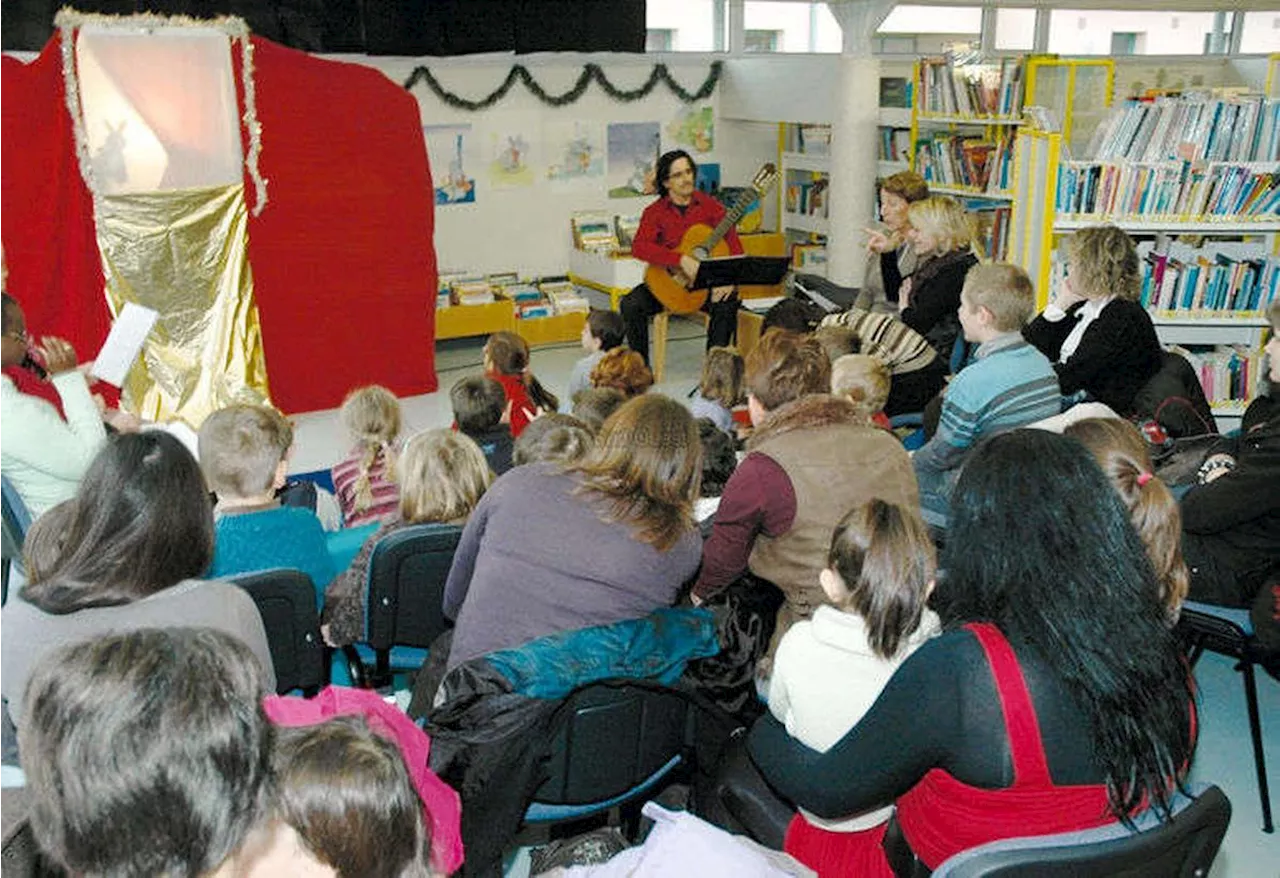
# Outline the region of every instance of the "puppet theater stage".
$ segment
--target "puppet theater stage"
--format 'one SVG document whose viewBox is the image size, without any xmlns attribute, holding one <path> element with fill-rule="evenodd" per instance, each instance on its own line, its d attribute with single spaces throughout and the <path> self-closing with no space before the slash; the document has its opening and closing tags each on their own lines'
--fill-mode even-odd
<svg viewBox="0 0 1280 878">
<path fill-rule="evenodd" d="M 350 388 L 376 382 L 403 396 L 435 391 L 434 315 L 437 269 L 433 242 L 434 204 L 418 105 L 409 93 L 375 70 L 316 58 L 251 35 L 239 18 L 198 21 L 151 16 L 103 17 L 63 11 L 52 40 L 30 64 L 3 57 L 3 173 L 0 209 L 8 292 L 24 306 L 32 333 L 65 336 L 87 360 L 99 349 L 119 308 L 128 300 L 157 309 L 160 317 L 121 393 L 125 407 L 148 419 L 181 418 L 196 428 L 208 413 L 233 401 L 270 401 L 287 414 L 336 407 Z"/>
</svg>

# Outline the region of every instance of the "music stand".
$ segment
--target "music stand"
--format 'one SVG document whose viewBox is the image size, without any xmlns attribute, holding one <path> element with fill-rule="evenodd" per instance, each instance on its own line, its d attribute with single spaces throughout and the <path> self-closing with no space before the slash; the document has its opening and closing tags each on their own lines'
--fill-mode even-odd
<svg viewBox="0 0 1280 878">
<path fill-rule="evenodd" d="M 736 255 L 702 260 L 696 278 L 690 288 L 698 290 L 725 286 L 758 285 L 766 286 L 779 284 L 791 266 L 788 257 L 771 257 Z"/>
</svg>

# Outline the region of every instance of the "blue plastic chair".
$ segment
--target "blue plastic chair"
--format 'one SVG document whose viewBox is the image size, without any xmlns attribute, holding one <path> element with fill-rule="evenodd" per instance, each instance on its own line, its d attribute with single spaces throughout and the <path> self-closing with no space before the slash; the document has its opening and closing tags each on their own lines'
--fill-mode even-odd
<svg viewBox="0 0 1280 878">
<path fill-rule="evenodd" d="M 1255 637 L 1249 610 L 1224 607 L 1187 600 L 1183 605 L 1176 630 L 1186 644 L 1189 662 L 1193 667 L 1205 650 L 1238 659 L 1236 669 L 1242 673 L 1263 821 L 1263 831 L 1271 834 L 1274 830 L 1257 693 L 1255 665 L 1261 663 L 1263 650 Z"/>
<path fill-rule="evenodd" d="M 1089 878 L 1108 878 L 1121 875 L 1127 878 L 1169 878 L 1207 875 L 1225 834 L 1231 815 L 1231 804 L 1219 787 L 1208 785 L 1197 788 L 1192 797 L 1179 794 L 1172 804 L 1173 819 L 1163 820 L 1151 809 L 1134 819 L 1132 829 L 1117 822 L 1093 829 L 1052 835 L 1007 839 L 982 845 L 949 858 L 932 873 L 934 878 Z"/>
</svg>

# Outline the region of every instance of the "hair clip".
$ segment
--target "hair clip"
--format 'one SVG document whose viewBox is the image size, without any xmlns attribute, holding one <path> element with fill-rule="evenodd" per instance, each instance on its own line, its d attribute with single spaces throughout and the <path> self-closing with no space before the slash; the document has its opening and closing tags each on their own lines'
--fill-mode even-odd
<svg viewBox="0 0 1280 878">
<path fill-rule="evenodd" d="M 1138 487 L 1143 487 L 1154 477 L 1152 472 L 1145 471 L 1138 474 L 1136 481 Z"/>
</svg>

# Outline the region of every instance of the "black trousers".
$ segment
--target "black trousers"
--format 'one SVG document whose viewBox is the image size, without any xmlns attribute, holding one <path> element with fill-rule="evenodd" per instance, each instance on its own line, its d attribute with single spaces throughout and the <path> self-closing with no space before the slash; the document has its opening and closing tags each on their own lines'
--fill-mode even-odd
<svg viewBox="0 0 1280 878">
<path fill-rule="evenodd" d="M 641 354 L 647 365 L 649 362 L 649 326 L 652 316 L 663 311 L 664 307 L 645 284 L 640 284 L 620 300 L 620 309 L 627 341 L 631 349 Z M 709 294 L 701 310 L 710 314 L 707 335 L 707 348 L 732 344 L 737 325 L 737 314 L 740 302 L 736 289 L 731 296 L 720 302 L 712 302 Z"/>
</svg>

